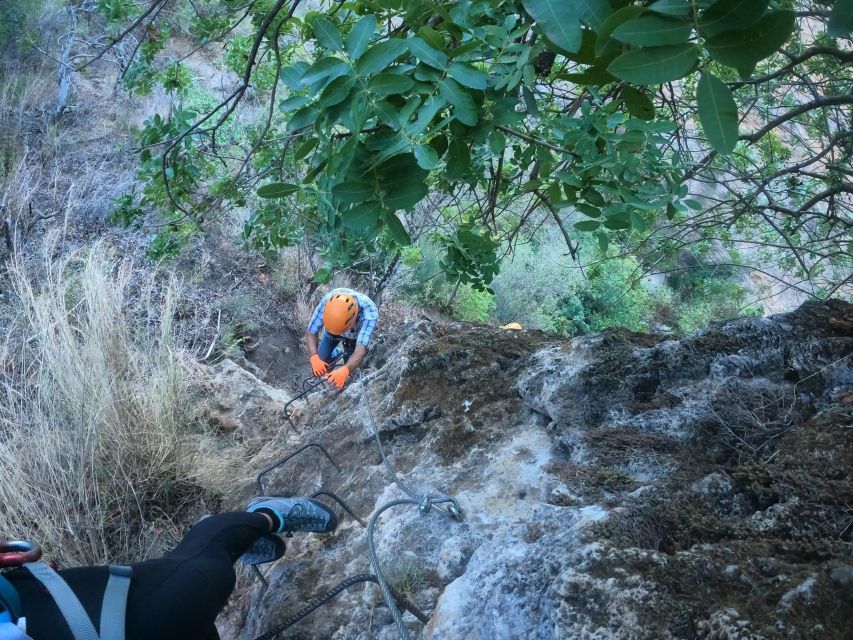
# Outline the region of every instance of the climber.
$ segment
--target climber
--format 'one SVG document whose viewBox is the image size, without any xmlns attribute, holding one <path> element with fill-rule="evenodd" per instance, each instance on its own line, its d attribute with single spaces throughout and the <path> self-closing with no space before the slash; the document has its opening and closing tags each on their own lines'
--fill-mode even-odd
<svg viewBox="0 0 853 640">
<path fill-rule="evenodd" d="M 308 326 L 306 337 L 312 371 L 315 376 L 322 376 L 337 388 L 343 388 L 347 379 L 359 366 L 368 352 L 368 346 L 379 318 L 379 311 L 375 303 L 364 294 L 345 288 L 337 288 L 328 293 L 315 308 Z M 342 354 L 344 365 L 330 372 L 329 364 Z M 324 328 L 323 336 L 318 345 L 318 333 Z"/>
<path fill-rule="evenodd" d="M 215 640 L 219 637 L 213 622 L 231 594 L 236 580 L 233 562 L 245 553 L 254 555 L 253 564 L 275 560 L 284 554 L 284 542 L 274 534 L 297 532 L 334 532 L 337 522 L 334 512 L 320 502 L 307 498 L 260 497 L 251 501 L 246 512 L 228 512 L 204 518 L 194 526 L 175 549 L 160 559 L 150 560 L 127 567 L 81 567 L 55 572 L 45 563 L 33 563 L 0 575 L 0 640 L 124 640 Z M 101 620 L 97 632 L 92 620 Z"/>
</svg>

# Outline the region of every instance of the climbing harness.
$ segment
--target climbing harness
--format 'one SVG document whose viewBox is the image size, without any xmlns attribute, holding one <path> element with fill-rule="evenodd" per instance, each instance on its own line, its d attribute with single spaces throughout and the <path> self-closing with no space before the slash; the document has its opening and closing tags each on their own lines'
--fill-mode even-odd
<svg viewBox="0 0 853 640">
<path fill-rule="evenodd" d="M 360 574 L 346 579 L 330 590 L 314 599 L 302 609 L 280 624 L 254 640 L 270 640 L 328 602 L 340 593 L 354 585 L 365 582 L 373 582 L 379 587 L 384 601 L 391 614 L 402 640 L 411 639 L 399 608 L 407 610 L 425 625 L 430 618 L 392 588 L 382 572 L 374 540 L 374 531 L 379 518 L 385 511 L 397 506 L 415 505 L 424 516 L 434 509 L 458 521 L 462 521 L 462 511 L 457 499 L 444 495 L 432 496 L 418 492 L 407 485 L 399 478 L 385 452 L 380 437 L 372 407 L 366 389 L 367 379 L 363 372 L 358 381 L 361 385 L 361 397 L 367 409 L 370 424 L 385 467 L 392 481 L 408 498 L 394 500 L 383 505 L 371 516 L 367 525 L 367 541 L 370 561 L 374 574 Z M 318 449 L 341 474 L 341 468 L 321 443 L 311 442 L 259 472 L 254 482 L 259 496 L 264 494 L 263 478 L 275 470 L 281 468 L 299 454 L 310 449 Z M 341 498 L 325 489 L 312 494 L 312 498 L 322 495 L 333 499 L 364 528 L 364 523 Z M 307 381 L 303 381 L 303 392 L 286 404 L 286 408 L 296 400 L 301 398 L 321 384 L 322 380 L 306 388 Z M 253 565 L 253 570 L 267 588 L 268 583 L 257 567 Z M 298 433 L 287 410 L 286 415 L 294 432 Z"/>
<path fill-rule="evenodd" d="M 65 620 L 75 640 L 124 640 L 127 596 L 129 591 L 132 569 L 128 566 L 110 565 L 109 576 L 102 604 L 99 629 L 101 633 L 96 632 L 94 625 L 77 597 L 62 577 L 47 563 L 39 561 L 41 551 L 38 546 L 27 542 L 14 541 L 0 544 L 0 567 L 20 567 L 25 569 L 43 585 L 53 599 Z M 25 640 L 30 638 L 26 633 L 26 621 L 22 616 L 23 611 L 15 588 L 8 579 L 0 574 L 0 604 L 4 608 L 0 615 L 0 640 Z"/>
</svg>

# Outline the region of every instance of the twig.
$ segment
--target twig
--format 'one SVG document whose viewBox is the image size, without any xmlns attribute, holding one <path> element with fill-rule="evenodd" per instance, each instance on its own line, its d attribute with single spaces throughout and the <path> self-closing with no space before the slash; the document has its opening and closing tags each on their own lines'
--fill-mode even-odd
<svg viewBox="0 0 853 640">
<path fill-rule="evenodd" d="M 166 0 L 154 0 L 145 12 L 144 12 L 127 28 L 114 38 L 112 42 L 101 51 L 93 58 L 89 60 L 77 68 L 78 73 L 101 58 L 141 24 L 151 13 L 157 9 L 158 5 L 165 4 Z"/>
</svg>

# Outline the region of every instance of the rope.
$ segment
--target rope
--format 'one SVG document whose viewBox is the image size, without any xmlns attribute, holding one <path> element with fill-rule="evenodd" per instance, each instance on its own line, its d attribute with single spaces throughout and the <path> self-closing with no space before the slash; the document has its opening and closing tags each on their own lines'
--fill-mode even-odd
<svg viewBox="0 0 853 640">
<path fill-rule="evenodd" d="M 406 494 L 425 514 L 432 508 L 461 521 L 461 509 L 457 501 L 453 498 L 443 495 L 436 501 L 423 496 L 407 486 L 400 480 L 387 457 L 383 447 L 370 401 L 366 388 L 366 378 L 362 375 L 360 379 L 362 400 L 367 407 L 370 424 L 385 467 L 392 480 L 402 492 Z M 447 503 L 451 506 L 447 508 L 436 506 L 443 503 Z"/>
</svg>

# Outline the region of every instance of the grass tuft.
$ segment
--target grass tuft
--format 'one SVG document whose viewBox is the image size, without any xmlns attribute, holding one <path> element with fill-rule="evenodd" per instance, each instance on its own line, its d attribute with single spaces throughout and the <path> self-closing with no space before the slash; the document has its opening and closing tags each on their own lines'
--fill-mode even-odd
<svg viewBox="0 0 853 640">
<path fill-rule="evenodd" d="M 46 242 L 38 288 L 28 269 L 13 262 L 9 275 L 17 296 L 18 311 L 0 353 L 0 498 L 0 537 L 37 539 L 48 556 L 65 564 L 121 562 L 145 558 L 182 506 L 199 497 L 199 490 L 190 482 L 194 453 L 186 444 L 189 420 L 188 386 L 178 350 L 174 348 L 171 319 L 178 293 L 174 278 L 160 292 L 153 276 L 135 283 L 133 264 L 110 254 L 102 243 L 54 262 L 51 256 L 56 244 Z M 142 318 L 135 325 L 129 318 Z"/>
</svg>

